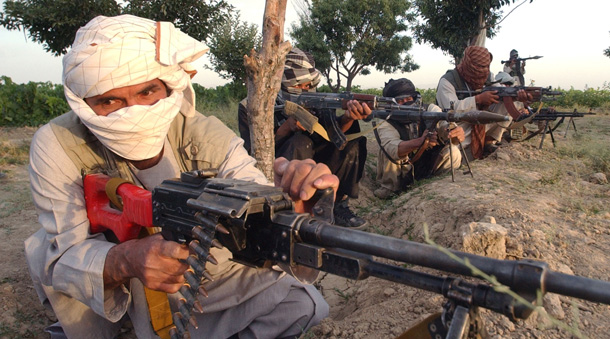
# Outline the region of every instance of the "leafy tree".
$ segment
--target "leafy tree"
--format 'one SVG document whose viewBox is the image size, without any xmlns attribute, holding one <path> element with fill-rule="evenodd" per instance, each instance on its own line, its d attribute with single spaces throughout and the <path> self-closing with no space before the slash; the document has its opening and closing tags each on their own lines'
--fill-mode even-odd
<svg viewBox="0 0 610 339">
<path fill-rule="evenodd" d="M 122 14 L 132 14 L 160 21 L 171 21 L 184 32 L 199 40 L 205 40 L 210 31 L 223 22 L 229 11 L 232 7 L 224 0 L 211 0 L 207 1 L 193 0 L 128 0 L 124 1 L 106 0 L 6 0 L 4 4 L 4 12 L 0 14 L 0 25 L 10 30 L 27 30 L 30 39 L 43 45 L 44 49 L 58 56 L 66 53 L 68 47 L 72 44 L 77 30 L 97 15 L 112 16 Z"/>
<path fill-rule="evenodd" d="M 373 66 L 378 70 L 387 73 L 392 73 L 397 71 L 408 72 L 418 69 L 419 65 L 415 64 L 407 52 L 412 46 L 412 39 L 406 35 L 407 23 L 414 19 L 410 2 L 401 0 L 310 0 L 303 0 L 298 23 L 291 26 L 290 35 L 295 41 L 295 46 L 313 54 L 317 67 L 327 79 L 329 87 L 336 92 L 342 87 L 341 79 L 346 78 L 345 90 L 350 91 L 353 80 L 358 74 L 366 75 L 370 73 L 369 66 Z M 331 75 L 338 81 L 333 85 Z"/>
<path fill-rule="evenodd" d="M 414 31 L 418 43 L 425 42 L 431 44 L 433 48 L 440 49 L 454 58 L 457 64 L 462 56 L 464 50 L 467 46 L 474 45 L 484 46 L 485 37 L 492 38 L 496 34 L 500 24 L 503 19 L 501 7 L 515 2 L 518 0 L 446 0 L 442 1 L 434 0 L 414 0 L 418 13 L 423 20 L 416 26 Z M 519 6 L 528 1 L 524 0 Z M 533 0 L 529 0 L 530 4 Z"/>
<path fill-rule="evenodd" d="M 224 79 L 230 79 L 235 83 L 245 87 L 246 73 L 244 65 L 244 55 L 250 54 L 251 49 L 260 50 L 262 38 L 258 31 L 257 25 L 244 22 L 240 22 L 240 15 L 238 11 L 234 14 L 229 16 L 225 22 L 217 29 L 210 33 L 207 43 L 210 48 L 210 62 L 211 66 L 203 66 L 216 72 Z"/>
</svg>

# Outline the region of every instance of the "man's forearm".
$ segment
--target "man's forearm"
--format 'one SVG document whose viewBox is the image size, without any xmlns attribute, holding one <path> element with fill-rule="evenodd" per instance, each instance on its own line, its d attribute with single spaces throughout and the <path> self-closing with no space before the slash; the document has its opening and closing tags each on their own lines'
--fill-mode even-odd
<svg viewBox="0 0 610 339">
<path fill-rule="evenodd" d="M 407 156 L 407 155 L 415 150 L 417 150 L 422 144 L 422 140 L 419 138 L 416 139 L 414 139 L 403 141 L 399 144 L 397 154 L 399 158 L 403 158 Z"/>
<path fill-rule="evenodd" d="M 352 124 L 353 124 L 354 120 L 350 118 L 345 114 L 341 116 L 340 121 L 340 126 L 343 133 L 344 131 L 344 133 L 351 128 Z"/>
</svg>

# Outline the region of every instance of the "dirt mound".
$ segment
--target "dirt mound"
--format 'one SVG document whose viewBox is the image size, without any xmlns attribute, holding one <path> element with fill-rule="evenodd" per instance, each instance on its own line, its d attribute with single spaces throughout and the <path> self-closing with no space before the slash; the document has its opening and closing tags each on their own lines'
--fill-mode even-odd
<svg viewBox="0 0 610 339">
<path fill-rule="evenodd" d="M 372 192 L 376 187 L 373 179 L 376 157 L 369 155 L 369 175 L 363 180 L 362 197 L 351 203 L 370 224 L 368 231 L 419 242 L 424 242 L 424 224 L 428 228 L 432 241 L 448 248 L 477 253 L 475 249 L 465 246 L 463 231 L 465 226 L 473 222 L 494 223 L 506 230 L 504 259 L 533 259 L 547 262 L 552 270 L 610 281 L 610 213 L 605 203 L 610 195 L 610 187 L 606 184 L 598 184 L 587 181 L 591 174 L 581 161 L 562 158 L 548 142 L 547 148 L 538 149 L 539 139 L 528 143 L 512 143 L 501 146 L 498 151 L 484 160 L 471 163 L 474 179 L 457 170 L 454 183 L 449 175 L 419 183 L 413 189 L 390 200 L 382 201 L 374 197 Z M 430 315 L 441 311 L 443 300 L 442 296 L 374 278 L 361 281 L 352 281 L 327 275 L 320 281 L 324 294 L 331 305 L 331 317 L 313 331 L 316 337 L 337 338 L 394 338 Z M 576 324 L 582 333 L 593 338 L 605 337 L 609 325 L 610 306 L 549 294 L 545 298 L 545 307 L 551 315 L 569 324 Z M 513 324 L 505 317 L 482 309 L 483 322 L 491 338 L 562 338 L 569 335 L 555 328 L 545 329 L 550 323 L 535 314 L 528 319 Z M 376 155 L 377 147 L 372 140 L 368 146 L 369 152 Z"/>
</svg>

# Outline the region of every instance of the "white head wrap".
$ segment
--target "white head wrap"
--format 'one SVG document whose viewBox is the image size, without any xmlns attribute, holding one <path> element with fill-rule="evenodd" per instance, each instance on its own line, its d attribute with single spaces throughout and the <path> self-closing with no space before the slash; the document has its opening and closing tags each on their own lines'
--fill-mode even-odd
<svg viewBox="0 0 610 339">
<path fill-rule="evenodd" d="M 129 15 L 112 17 L 98 16 L 78 30 L 72 49 L 63 58 L 63 80 L 66 98 L 70 106 L 80 119 L 103 144 L 117 154 L 129 160 L 140 160 L 152 158 L 161 152 L 169 126 L 178 112 L 191 117 L 195 112 L 195 96 L 190 79 L 196 72 L 189 63 L 197 59 L 208 51 L 206 45 L 177 30 L 171 22 L 157 22 Z M 139 84 L 155 79 L 161 79 L 172 92 L 170 96 L 150 106 L 135 105 L 118 110 L 106 116 L 98 116 L 86 103 L 83 99 L 102 94 L 113 89 Z"/>
</svg>

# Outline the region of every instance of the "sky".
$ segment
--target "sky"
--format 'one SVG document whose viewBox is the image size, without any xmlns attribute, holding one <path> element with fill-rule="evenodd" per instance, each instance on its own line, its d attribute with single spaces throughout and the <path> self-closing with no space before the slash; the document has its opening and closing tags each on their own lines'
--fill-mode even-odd
<svg viewBox="0 0 610 339">
<path fill-rule="evenodd" d="M 500 25 L 499 33 L 492 39 L 487 39 L 486 46 L 494 56 L 490 71 L 496 73 L 502 70 L 501 60 L 507 60 L 511 49 L 518 49 L 520 57 L 540 55 L 544 58 L 527 61 L 525 79 L 527 85 L 533 80 L 536 86 L 570 89 L 601 88 L 606 84 L 610 87 L 610 58 L 604 55 L 603 51 L 610 46 L 610 0 L 535 0 L 529 4 L 529 0 L 520 6 L 513 5 L 502 8 L 505 14 L 517 7 Z M 24 32 L 7 30 L 0 27 L 0 75 L 9 76 L 15 83 L 26 83 L 30 81 L 61 83 L 62 59 L 44 51 L 42 45 L 28 40 Z M 415 44 L 409 52 L 421 68 L 414 72 L 386 74 L 374 70 L 371 75 L 355 77 L 354 84 L 364 88 L 381 88 L 389 78 L 410 78 L 419 89 L 435 88 L 440 77 L 449 69 L 453 68 L 452 58 L 426 45 Z M 241 20 L 261 26 L 264 12 L 265 0 L 226 0 L 241 12 Z M 205 56 L 193 64 L 199 71 L 193 80 L 205 87 L 214 87 L 228 82 L 211 71 L 203 68 L 209 59 Z M 288 0 L 286 12 L 285 37 L 290 41 L 289 26 L 298 19 L 296 0 Z"/>
</svg>

